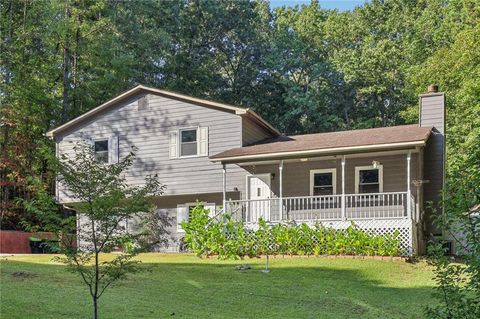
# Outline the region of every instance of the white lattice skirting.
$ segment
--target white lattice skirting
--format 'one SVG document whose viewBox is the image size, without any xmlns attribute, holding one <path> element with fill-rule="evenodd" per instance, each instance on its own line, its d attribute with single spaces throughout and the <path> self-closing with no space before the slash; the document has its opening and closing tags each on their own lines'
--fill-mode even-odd
<svg viewBox="0 0 480 319">
<path fill-rule="evenodd" d="M 394 235 L 395 232 L 398 231 L 402 249 L 409 255 L 413 255 L 413 236 L 412 221 L 409 219 L 377 219 L 375 220 L 357 220 L 353 221 L 356 226 L 368 233 L 372 235 Z M 320 223 L 326 227 L 331 227 L 339 230 L 348 228 L 351 225 L 352 221 L 333 221 L 331 222 L 326 222 Z"/>
<path fill-rule="evenodd" d="M 310 226 L 315 224 L 319 224 L 325 227 L 329 227 L 338 230 L 342 230 L 346 229 L 354 223 L 359 228 L 372 235 L 394 235 L 398 230 L 401 248 L 406 252 L 406 255 L 410 256 L 414 254 L 414 236 L 413 223 L 411 219 L 402 218 L 404 219 L 380 219 L 358 220 L 351 220 L 341 221 L 337 220 L 333 221 L 322 221 L 314 222 L 308 221 L 304 222 L 298 221 L 298 223 L 304 223 Z M 258 223 L 251 224 L 245 225 L 251 229 L 258 229 Z"/>
</svg>

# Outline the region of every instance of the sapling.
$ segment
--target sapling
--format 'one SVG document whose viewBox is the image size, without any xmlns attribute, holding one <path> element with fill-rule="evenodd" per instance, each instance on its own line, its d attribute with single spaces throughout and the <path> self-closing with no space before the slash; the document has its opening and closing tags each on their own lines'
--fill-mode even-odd
<svg viewBox="0 0 480 319">
<path fill-rule="evenodd" d="M 133 259 L 141 251 L 140 240 L 145 234 L 128 232 L 127 222 L 135 217 L 154 213 L 153 197 L 160 195 L 165 190 L 156 177 L 147 176 L 142 186 L 132 186 L 127 183 L 125 173 L 133 165 L 135 156 L 133 151 L 116 163 L 106 164 L 96 159 L 93 147 L 85 144 L 77 144 L 73 148 L 74 153 L 72 157 L 63 156 L 59 159 L 51 157 L 51 162 L 56 171 L 60 185 L 70 197 L 68 207 L 76 213 L 76 217 L 64 219 L 58 214 L 58 206 L 54 204 L 54 199 L 37 186 L 37 197 L 32 201 L 25 203 L 26 207 L 44 221 L 45 229 L 60 234 L 71 234 L 76 228 L 78 246 L 67 244 L 60 245 L 60 252 L 63 256 L 57 257 L 58 261 L 65 263 L 72 272 L 79 274 L 84 284 L 88 287 L 93 307 L 93 318 L 98 318 L 98 300 L 114 282 L 125 278 L 127 274 L 139 271 L 139 261 Z M 101 259 L 101 254 L 110 252 L 121 249 L 121 253 Z"/>
</svg>

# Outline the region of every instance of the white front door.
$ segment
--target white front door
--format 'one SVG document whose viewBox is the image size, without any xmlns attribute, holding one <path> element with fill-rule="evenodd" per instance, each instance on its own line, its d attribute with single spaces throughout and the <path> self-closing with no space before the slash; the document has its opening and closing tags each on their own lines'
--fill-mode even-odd
<svg viewBox="0 0 480 319">
<path fill-rule="evenodd" d="M 271 179 L 270 174 L 261 174 L 257 175 L 248 176 L 248 196 L 249 202 L 247 212 L 247 220 L 251 222 L 257 222 L 261 216 L 264 220 L 270 220 L 270 209 L 271 187 L 270 189 Z"/>
</svg>

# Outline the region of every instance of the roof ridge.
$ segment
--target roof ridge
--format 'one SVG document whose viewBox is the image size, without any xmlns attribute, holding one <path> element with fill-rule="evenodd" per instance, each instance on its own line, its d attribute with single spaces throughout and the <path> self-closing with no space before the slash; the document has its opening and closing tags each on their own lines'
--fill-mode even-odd
<svg viewBox="0 0 480 319">
<path fill-rule="evenodd" d="M 404 127 L 413 126 L 421 128 L 431 128 L 434 126 L 430 126 L 426 127 L 426 126 L 422 127 L 417 124 L 414 123 L 412 124 L 397 125 L 391 126 L 387 126 L 379 127 L 367 128 L 355 129 L 336 131 L 321 132 L 313 133 L 300 134 L 288 135 L 284 135 L 288 137 L 309 136 L 323 134 L 353 132 L 358 132 L 363 131 L 374 130 L 387 129 Z"/>
</svg>

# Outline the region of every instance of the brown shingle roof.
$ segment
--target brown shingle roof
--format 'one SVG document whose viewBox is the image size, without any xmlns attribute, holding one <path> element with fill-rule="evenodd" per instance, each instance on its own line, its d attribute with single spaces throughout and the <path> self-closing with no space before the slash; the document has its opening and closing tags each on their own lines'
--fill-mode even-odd
<svg viewBox="0 0 480 319">
<path fill-rule="evenodd" d="M 267 140 L 254 145 L 236 148 L 222 152 L 211 157 L 212 160 L 233 160 L 241 157 L 250 158 L 255 157 L 260 159 L 265 158 L 271 158 L 275 156 L 301 155 L 302 151 L 308 154 L 331 152 L 333 153 L 343 151 L 347 148 L 353 149 L 357 148 L 361 151 L 362 147 L 384 149 L 406 146 L 405 144 L 418 142 L 420 144 L 425 142 L 428 138 L 432 130 L 432 127 L 420 127 L 417 124 L 378 128 L 312 134 L 289 136 L 281 136 Z"/>
</svg>

